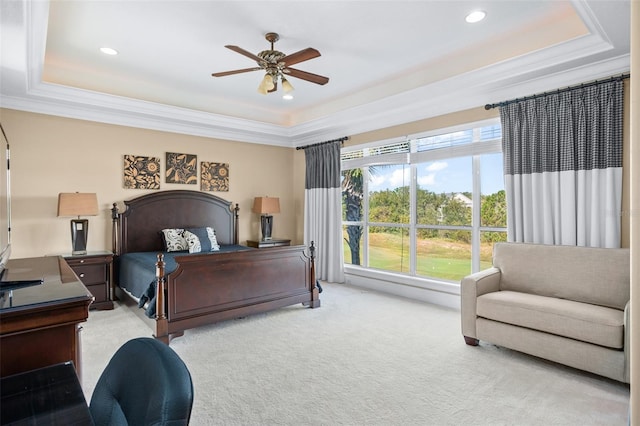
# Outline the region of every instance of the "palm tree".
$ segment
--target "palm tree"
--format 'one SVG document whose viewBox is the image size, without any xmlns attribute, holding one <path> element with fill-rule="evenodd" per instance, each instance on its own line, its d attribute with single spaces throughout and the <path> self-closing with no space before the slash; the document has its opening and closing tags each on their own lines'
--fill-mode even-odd
<svg viewBox="0 0 640 426">
<path fill-rule="evenodd" d="M 342 195 L 345 208 L 345 217 L 346 221 L 362 221 L 363 181 L 363 174 L 361 168 L 343 171 L 342 188 Z M 363 230 L 361 225 L 347 225 L 346 229 L 348 238 L 345 240 L 350 248 L 352 264 L 357 265 L 361 265 L 360 254 L 360 242 Z"/>
</svg>

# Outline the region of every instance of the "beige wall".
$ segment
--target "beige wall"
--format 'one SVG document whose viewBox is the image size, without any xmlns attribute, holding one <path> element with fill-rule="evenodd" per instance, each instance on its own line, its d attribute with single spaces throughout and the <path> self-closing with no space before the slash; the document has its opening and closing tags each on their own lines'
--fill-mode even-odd
<svg viewBox="0 0 640 426">
<path fill-rule="evenodd" d="M 280 198 L 281 213 L 274 216 L 274 236 L 293 237 L 296 233 L 296 201 L 292 195 L 293 149 L 228 141 L 147 130 L 3 109 L 0 117 L 11 146 L 12 212 L 12 258 L 18 258 L 68 252 L 71 248 L 69 218 L 56 218 L 57 196 L 59 192 L 97 192 L 100 216 L 90 218 L 88 250 L 111 249 L 111 223 L 110 208 L 115 201 L 124 209 L 123 201 L 153 191 L 123 189 L 123 155 L 128 154 L 160 157 L 163 173 L 165 162 L 165 152 L 176 152 L 196 154 L 199 161 L 223 162 L 230 164 L 230 191 L 212 193 L 240 205 L 240 241 L 260 236 L 258 215 L 251 212 L 253 197 L 266 195 Z M 162 178 L 161 189 L 184 189 L 199 190 L 199 185 L 166 184 Z"/>
<path fill-rule="evenodd" d="M 498 109 L 485 110 L 483 106 L 472 109 L 458 112 L 405 124 L 374 131 L 351 136 L 344 146 L 358 145 L 371 142 L 409 135 L 432 130 L 442 129 L 458 125 L 480 121 L 499 117 L 499 113 Z"/>
</svg>

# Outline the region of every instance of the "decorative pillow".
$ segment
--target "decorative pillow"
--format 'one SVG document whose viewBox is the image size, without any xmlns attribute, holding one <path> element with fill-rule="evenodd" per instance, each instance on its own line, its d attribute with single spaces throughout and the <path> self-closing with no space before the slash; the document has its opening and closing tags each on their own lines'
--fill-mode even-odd
<svg viewBox="0 0 640 426">
<path fill-rule="evenodd" d="M 162 233 L 165 245 L 165 250 L 168 252 L 180 251 L 184 251 L 189 249 L 187 242 L 183 234 L 185 229 L 178 228 L 174 229 L 163 229 Z"/>
<path fill-rule="evenodd" d="M 188 246 L 189 253 L 216 251 L 220 249 L 214 230 L 210 227 L 204 227 L 200 228 L 187 228 L 184 232 L 184 236 Z"/>
</svg>

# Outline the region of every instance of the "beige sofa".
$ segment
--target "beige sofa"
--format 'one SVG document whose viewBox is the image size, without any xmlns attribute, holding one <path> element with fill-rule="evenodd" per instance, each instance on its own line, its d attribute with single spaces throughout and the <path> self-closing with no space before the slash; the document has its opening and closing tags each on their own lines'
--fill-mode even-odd
<svg viewBox="0 0 640 426">
<path fill-rule="evenodd" d="M 515 243 L 497 243 L 494 248 L 492 268 L 465 277 L 461 283 L 461 311 L 462 333 L 467 344 L 475 346 L 481 340 L 604 376 L 622 382 L 629 383 L 629 337 L 630 249 L 609 249 Z"/>
</svg>

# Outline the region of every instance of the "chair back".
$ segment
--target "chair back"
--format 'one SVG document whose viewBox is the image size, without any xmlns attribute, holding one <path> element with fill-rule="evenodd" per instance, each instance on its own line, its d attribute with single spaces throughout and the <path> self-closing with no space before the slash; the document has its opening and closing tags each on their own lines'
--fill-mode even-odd
<svg viewBox="0 0 640 426">
<path fill-rule="evenodd" d="M 143 426 L 158 425 L 174 426 L 188 425 L 192 409 L 194 392 L 190 373 L 183 361 L 170 347 L 152 338 L 136 338 L 125 343 L 114 355 L 98 380 L 90 402 L 90 411 L 96 426 L 129 425 Z"/>
</svg>

